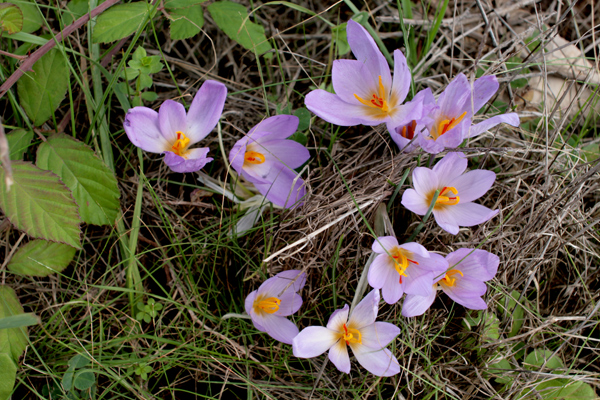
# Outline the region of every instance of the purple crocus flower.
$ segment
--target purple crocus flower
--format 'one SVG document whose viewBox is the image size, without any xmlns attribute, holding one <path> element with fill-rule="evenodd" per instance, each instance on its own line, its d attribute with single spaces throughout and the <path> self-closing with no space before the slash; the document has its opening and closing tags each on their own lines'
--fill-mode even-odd
<svg viewBox="0 0 600 400">
<path fill-rule="evenodd" d="M 403 193 L 401 204 L 411 211 L 419 215 L 425 215 L 430 205 L 436 190 L 441 190 L 433 210 L 433 214 L 438 225 L 446 231 L 452 234 L 457 234 L 460 226 L 474 226 L 487 221 L 497 214 L 500 210 L 493 210 L 472 202 L 484 195 L 494 183 L 496 176 L 494 172 L 486 170 L 475 170 L 464 173 L 467 166 L 467 160 L 463 153 L 448 153 L 431 169 L 423 167 L 416 167 L 412 176 L 414 189 L 408 189 Z"/>
<path fill-rule="evenodd" d="M 298 329 L 295 324 L 284 317 L 294 314 L 302 305 L 302 297 L 296 293 L 304 287 L 307 275 L 298 270 L 290 270 L 281 272 L 265 281 L 259 288 L 248 295 L 245 301 L 245 309 L 247 313 L 251 318 L 254 325 L 259 331 L 265 332 L 278 341 L 288 344 L 292 344 L 292 340 L 298 333 Z"/>
<path fill-rule="evenodd" d="M 332 82 L 336 95 L 320 89 L 312 91 L 306 96 L 305 103 L 308 109 L 323 119 L 331 123 L 342 126 L 366 125 L 371 126 L 388 123 L 395 127 L 410 116 L 421 113 L 421 103 L 415 102 L 402 106 L 411 85 L 411 75 L 405 58 L 400 50 L 394 50 L 394 76 L 393 81 L 388 63 L 370 35 L 359 23 L 351 20 L 347 22 L 347 39 L 356 60 L 335 60 L 332 69 Z"/>
<path fill-rule="evenodd" d="M 200 170 L 207 163 L 214 159 L 206 157 L 210 148 L 198 148 L 190 149 L 191 146 L 206 137 L 215 127 L 222 113 L 227 93 L 225 85 L 216 81 L 206 80 L 194 98 L 187 114 L 183 105 L 171 100 L 166 100 L 161 106 L 158 112 L 143 106 L 134 107 L 127 112 L 124 123 L 125 132 L 132 143 L 136 146 L 148 152 L 165 154 L 164 162 L 175 172 L 194 172 Z"/>
<path fill-rule="evenodd" d="M 506 123 L 515 127 L 519 125 L 519 116 L 515 113 L 509 113 L 495 116 L 472 126 L 473 116 L 489 101 L 499 88 L 499 84 L 496 77 L 492 75 L 479 78 L 474 82 L 472 87 L 466 76 L 461 73 L 451 82 L 438 98 L 437 103 L 430 91 L 423 94 L 424 107 L 426 110 L 421 121 L 427 127 L 419 136 L 419 144 L 426 152 L 434 154 L 441 152 L 446 148 L 454 148 L 459 146 L 464 139 L 474 137 L 501 123 Z"/>
<path fill-rule="evenodd" d="M 447 255 L 446 259 L 451 268 L 438 278 L 431 294 L 427 296 L 407 295 L 403 305 L 402 314 L 407 317 L 422 315 L 431 305 L 435 299 L 436 290 L 443 290 L 451 299 L 469 309 L 480 310 L 486 309 L 487 305 L 481 296 L 485 295 L 487 288 L 485 282 L 490 280 L 496 275 L 499 264 L 499 257 L 484 250 L 463 248 Z"/>
<path fill-rule="evenodd" d="M 310 358 L 318 356 L 329 349 L 328 358 L 342 372 L 349 373 L 351 368 L 347 345 L 351 348 L 358 362 L 367 370 L 377 376 L 392 376 L 400 372 L 398 361 L 386 347 L 400 332 L 399 328 L 391 323 L 381 322 L 375 322 L 378 312 L 380 297 L 378 290 L 373 290 L 359 303 L 348 319 L 349 309 L 348 304 L 341 309 L 336 310 L 331 316 L 326 327 L 316 326 L 311 326 L 304 329 L 293 339 L 293 355 L 302 358 Z"/>
<path fill-rule="evenodd" d="M 300 144 L 292 140 L 285 140 L 295 132 L 299 122 L 298 117 L 291 115 L 278 115 L 264 120 L 250 130 L 247 135 L 236 143 L 230 152 L 229 159 L 232 166 L 241 176 L 255 185 L 259 192 L 275 205 L 286 208 L 292 208 L 298 206 L 305 193 L 305 183 L 294 170 L 306 162 L 310 157 L 308 150 Z"/>
<path fill-rule="evenodd" d="M 436 277 L 448 269 L 448 264 L 444 258 L 437 254 L 428 252 L 422 245 L 413 242 L 400 245 L 395 237 L 390 236 L 376 238 L 372 246 L 372 250 L 379 255 L 373 260 L 368 273 L 368 282 L 374 289 L 381 289 L 384 300 L 389 304 L 395 304 L 404 293 L 426 296 L 432 292 L 432 285 Z"/>
</svg>

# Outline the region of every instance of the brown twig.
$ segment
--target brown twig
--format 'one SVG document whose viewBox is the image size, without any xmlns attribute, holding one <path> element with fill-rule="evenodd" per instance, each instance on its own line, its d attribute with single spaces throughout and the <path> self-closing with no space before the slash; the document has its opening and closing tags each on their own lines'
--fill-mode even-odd
<svg viewBox="0 0 600 400">
<path fill-rule="evenodd" d="M 29 56 L 20 66 L 0 87 L 0 98 L 2 98 L 6 93 L 18 80 L 25 72 L 31 70 L 32 66 L 36 62 L 45 54 L 59 42 L 63 41 L 68 36 L 88 22 L 90 18 L 93 18 L 100 14 L 113 5 L 119 2 L 119 0 L 107 0 L 88 14 L 84 15 L 61 31 L 54 40 L 50 40 Z"/>
</svg>

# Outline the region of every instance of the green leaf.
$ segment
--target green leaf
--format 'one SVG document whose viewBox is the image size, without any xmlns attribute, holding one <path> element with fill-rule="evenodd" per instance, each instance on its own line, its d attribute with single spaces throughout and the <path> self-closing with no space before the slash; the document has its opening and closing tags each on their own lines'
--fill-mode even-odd
<svg viewBox="0 0 600 400">
<path fill-rule="evenodd" d="M 113 224 L 117 216 L 120 205 L 118 200 L 120 195 L 115 175 L 94 152 L 86 145 L 66 135 L 53 135 L 45 142 L 40 145 L 37 152 L 37 164 L 40 168 L 55 172 L 72 192 L 73 196 L 79 207 L 79 213 L 82 221 L 89 224 L 100 225 L 109 225 Z"/>
<path fill-rule="evenodd" d="M 30 1 L 26 0 L 12 0 L 19 8 L 21 12 L 23 17 L 23 21 L 22 28 L 20 31 L 22 33 L 30 33 L 34 32 L 40 28 L 44 24 L 44 20 L 42 15 L 36 4 Z M 0 5 L 7 2 L 0 0 Z"/>
<path fill-rule="evenodd" d="M 106 43 L 119 40 L 128 36 L 140 29 L 145 20 L 147 15 L 153 9 L 144 1 L 117 5 L 112 7 L 98 17 L 92 36 L 93 43 Z"/>
<path fill-rule="evenodd" d="M 64 25 L 69 25 L 77 19 L 84 15 L 84 14 L 88 13 L 89 9 L 89 4 L 88 0 L 70 0 L 66 6 L 67 10 L 64 11 L 63 16 L 63 21 Z"/>
<path fill-rule="evenodd" d="M 11 358 L 9 354 L 4 353 L 0 353 L 0 400 L 10 400 L 16 378 L 17 366 Z"/>
<path fill-rule="evenodd" d="M 520 299 L 520 294 L 517 290 L 513 290 L 510 295 L 506 296 L 504 300 L 499 304 L 499 308 L 503 313 L 505 317 L 510 319 L 512 327 L 508 337 L 513 337 L 517 335 L 522 326 L 524 322 L 524 310 L 522 306 L 516 303 Z M 506 309 L 505 309 L 504 305 L 508 302 Z M 525 300 L 523 297 L 523 301 Z"/>
<path fill-rule="evenodd" d="M 17 228 L 26 232 L 29 236 L 57 242 L 65 243 L 80 249 L 80 222 L 76 204 L 71 195 L 71 191 L 66 187 L 54 173 L 42 170 L 30 163 L 17 161 L 12 163 L 14 185 L 7 192 L 4 176 L 4 169 L 0 167 L 0 207 L 6 216 Z"/>
<path fill-rule="evenodd" d="M 173 19 L 170 24 L 170 36 L 172 40 L 182 40 L 190 38 L 199 33 L 204 23 L 203 9 L 201 5 L 199 5 L 186 8 L 182 8 L 170 11 L 170 15 Z"/>
<path fill-rule="evenodd" d="M 297 132 L 293 134 L 289 139 L 299 143 L 304 146 L 306 146 L 308 139 L 306 135 L 300 132 Z"/>
<path fill-rule="evenodd" d="M 63 376 L 62 381 L 62 385 L 65 390 L 67 392 L 71 390 L 73 385 L 74 369 L 73 368 L 69 368 L 65 373 Z"/>
<path fill-rule="evenodd" d="M 71 370 L 72 369 L 76 369 L 83 368 L 91 364 L 91 363 L 90 359 L 86 356 L 78 354 L 74 356 L 67 362 Z"/>
<path fill-rule="evenodd" d="M 207 0 L 166 0 L 164 3 L 165 7 L 169 10 L 173 10 L 174 9 L 190 7 L 204 2 Z"/>
<path fill-rule="evenodd" d="M 208 6 L 208 10 L 216 24 L 233 40 L 249 50 L 255 50 L 258 55 L 262 54 L 272 49 L 271 45 L 267 40 L 262 26 L 252 22 L 250 20 L 245 6 L 229 1 L 219 1 L 213 3 Z"/>
<path fill-rule="evenodd" d="M 88 370 L 83 370 L 75 373 L 74 380 L 73 378 L 73 383 L 76 388 L 80 390 L 86 390 L 90 388 L 95 382 L 95 376 L 93 372 Z"/>
<path fill-rule="evenodd" d="M 157 93 L 152 91 L 149 91 L 141 93 L 141 97 L 144 101 L 151 102 L 155 101 L 158 97 Z"/>
<path fill-rule="evenodd" d="M 75 254 L 76 249 L 68 245 L 41 240 L 33 240 L 25 245 L 20 247 L 11 260 L 7 267 L 11 271 L 17 274 L 31 276 L 44 277 L 56 272 L 60 272 L 66 268 L 72 260 Z"/>
<path fill-rule="evenodd" d="M 130 80 L 134 79 L 138 76 L 140 72 L 139 69 L 132 68 L 130 67 L 126 67 L 122 72 L 121 70 L 120 77 L 123 79 Z"/>
<path fill-rule="evenodd" d="M 347 33 L 346 29 L 347 23 L 344 23 L 332 28 L 332 38 L 333 42 L 336 46 L 338 55 L 341 56 L 346 54 L 350 51 L 350 47 L 347 40 Z"/>
<path fill-rule="evenodd" d="M 4 31 L 10 34 L 13 34 L 21 31 L 23 27 L 23 14 L 19 7 L 13 4 L 9 3 L 0 4 L 0 28 Z"/>
<path fill-rule="evenodd" d="M 21 327 L 5 329 L 0 329 L 0 354 L 7 354 L 16 362 L 24 351 L 28 343 L 28 337 L 27 328 Z M 4 285 L 0 285 L 0 318 L 2 318 L 24 314 L 24 311 L 13 289 Z"/>
<path fill-rule="evenodd" d="M 22 160 L 24 153 L 29 147 L 33 138 L 33 131 L 30 131 L 21 129 L 17 129 L 12 131 L 6 135 L 8 141 L 10 154 L 10 160 L 15 161 Z"/>
<path fill-rule="evenodd" d="M 535 366 L 541 368 L 543 364 L 547 370 L 552 370 L 564 367 L 562 361 L 558 356 L 554 355 L 552 351 L 544 349 L 537 349 L 532 352 L 528 354 L 524 361 L 525 367 L 530 366 Z"/>
<path fill-rule="evenodd" d="M 598 398 L 594 389 L 588 383 L 581 382 L 575 391 L 568 396 L 564 396 L 568 400 L 576 400 L 574 399 L 583 400 L 594 400 Z"/>
<path fill-rule="evenodd" d="M 294 111 L 293 115 L 297 116 L 299 119 L 299 124 L 297 130 L 299 131 L 303 131 L 307 129 L 310 125 L 311 114 L 306 107 L 301 107 Z"/>
<path fill-rule="evenodd" d="M 508 383 L 513 379 L 506 375 L 510 372 L 511 366 L 508 360 L 502 359 L 489 365 L 487 369 L 488 372 L 495 375 L 495 380 L 497 383 L 506 384 Z"/>
<path fill-rule="evenodd" d="M 26 313 L 22 314 L 16 315 L 0 318 L 0 329 L 9 329 L 30 326 L 35 325 L 39 323 L 39 318 L 33 313 Z"/>
<path fill-rule="evenodd" d="M 23 107 L 27 114 L 33 121 L 35 126 L 40 126 L 50 118 L 58 107 L 65 96 L 69 85 L 69 76 L 70 72 L 63 54 L 58 49 L 52 49 L 38 60 L 33 66 L 32 71 L 26 72 L 24 76 L 20 78 L 17 84 L 17 91 Z"/>
<path fill-rule="evenodd" d="M 544 399 L 553 400 L 559 399 L 570 398 L 571 394 L 577 391 L 582 382 L 578 382 L 571 379 L 563 378 L 557 378 L 559 379 L 554 379 L 543 382 L 537 385 L 535 389 Z"/>
</svg>

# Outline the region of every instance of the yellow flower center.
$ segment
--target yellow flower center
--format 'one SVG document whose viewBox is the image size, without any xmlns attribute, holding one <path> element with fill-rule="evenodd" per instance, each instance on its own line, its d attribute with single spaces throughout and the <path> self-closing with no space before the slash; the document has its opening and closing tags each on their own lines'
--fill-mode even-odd
<svg viewBox="0 0 600 400">
<path fill-rule="evenodd" d="M 275 297 L 270 297 L 263 300 L 262 296 L 255 299 L 254 304 L 254 311 L 258 313 L 264 312 L 265 313 L 272 314 L 278 311 L 281 300 Z"/>
<path fill-rule="evenodd" d="M 190 143 L 190 139 L 182 132 L 181 131 L 177 131 L 177 138 L 175 142 L 172 146 L 172 151 L 179 156 L 184 157 L 187 152 L 187 147 L 188 147 Z"/>
<path fill-rule="evenodd" d="M 402 129 L 401 136 L 407 139 L 411 140 L 415 137 L 414 136 L 416 125 L 416 120 L 413 120 L 410 124 L 403 127 Z"/>
<path fill-rule="evenodd" d="M 380 109 L 383 113 L 387 113 L 390 109 L 388 103 L 385 89 L 382 80 L 381 76 L 379 76 L 379 82 L 378 93 L 372 94 L 372 98 L 368 100 L 363 99 L 356 94 L 354 94 L 355 98 L 361 103 L 371 108 Z"/>
<path fill-rule="evenodd" d="M 456 269 L 452 269 L 448 271 L 447 271 L 444 277 L 440 282 L 447 286 L 452 287 L 456 285 L 457 278 L 453 278 L 452 276 L 459 274 L 461 275 L 459 276 L 464 276 L 462 272 Z"/>
<path fill-rule="evenodd" d="M 406 270 L 408 267 L 410 262 L 418 265 L 418 262 L 411 259 L 413 255 L 410 251 L 403 249 L 399 247 L 395 247 L 389 252 L 394 261 L 394 269 L 398 272 L 400 276 L 399 281 L 400 285 L 402 282 L 402 276 L 409 276 L 406 274 Z"/>
<path fill-rule="evenodd" d="M 244 156 L 244 162 L 247 163 L 245 162 L 252 164 L 261 164 L 265 162 L 265 156 L 261 153 L 253 151 L 247 151 Z"/>
<path fill-rule="evenodd" d="M 346 324 L 343 324 L 343 332 L 340 332 L 342 338 L 346 343 L 348 345 L 351 343 L 355 343 L 362 344 L 362 337 L 361 333 L 358 329 L 348 328 Z"/>
<path fill-rule="evenodd" d="M 443 187 L 437 199 L 435 204 L 434 209 L 439 209 L 444 207 L 442 206 L 454 205 L 458 204 L 460 200 L 460 196 L 457 196 L 458 192 L 456 188 L 452 187 Z M 434 193 L 432 192 L 428 197 L 428 204 L 430 204 L 433 199 Z M 454 196 L 448 196 L 451 192 Z"/>
<path fill-rule="evenodd" d="M 456 118 L 446 119 L 441 120 L 437 125 L 434 125 L 430 133 L 430 134 L 433 139 L 437 139 L 444 134 L 458 125 L 463 119 L 467 113 L 465 110 L 460 116 Z"/>
</svg>

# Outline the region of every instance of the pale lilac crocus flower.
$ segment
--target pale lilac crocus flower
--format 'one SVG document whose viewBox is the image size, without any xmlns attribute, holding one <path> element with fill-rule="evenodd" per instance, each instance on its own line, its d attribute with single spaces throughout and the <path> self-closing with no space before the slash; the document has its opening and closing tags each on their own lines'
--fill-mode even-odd
<svg viewBox="0 0 600 400">
<path fill-rule="evenodd" d="M 376 238 L 372 246 L 372 250 L 379 254 L 373 261 L 369 269 L 368 276 L 369 285 L 376 289 L 381 289 L 384 300 L 389 304 L 395 304 L 404 293 L 426 296 L 432 292 L 433 279 L 448 269 L 448 264 L 442 255 L 428 252 L 422 245 L 413 242 L 400 245 L 395 237 L 390 236 Z"/>
<path fill-rule="evenodd" d="M 433 209 L 433 214 L 438 225 L 446 231 L 452 234 L 457 234 L 460 226 L 474 226 L 487 221 L 497 214 L 500 210 L 492 210 L 473 201 L 484 195 L 490 188 L 494 182 L 496 176 L 494 172 L 486 170 L 473 170 L 466 173 L 467 161 L 463 153 L 448 153 L 431 169 L 423 167 L 416 167 L 412 176 L 414 189 L 408 189 L 403 193 L 401 204 L 411 211 L 419 215 L 425 215 L 433 199 L 436 190 L 441 190 Z"/>
<path fill-rule="evenodd" d="M 454 79 L 440 95 L 436 101 L 430 91 L 423 94 L 424 107 L 428 110 L 423 115 L 422 123 L 426 125 L 426 129 L 419 135 L 419 144 L 426 152 L 434 154 L 441 152 L 446 148 L 454 148 L 459 146 L 464 140 L 478 135 L 501 123 L 506 123 L 515 127 L 519 125 L 519 116 L 515 113 L 509 113 L 495 116 L 472 126 L 473 116 L 489 101 L 499 88 L 499 84 L 496 77 L 492 75 L 482 77 L 474 81 L 472 87 L 466 76 L 461 73 Z"/>
<path fill-rule="evenodd" d="M 309 151 L 303 146 L 295 141 L 286 139 L 295 133 L 299 122 L 298 117 L 291 115 L 279 115 L 265 119 L 250 130 L 246 136 L 236 142 L 229 154 L 229 159 L 232 166 L 241 176 L 255 185 L 259 192 L 275 205 L 286 208 L 292 208 L 300 205 L 306 191 L 304 182 L 294 170 L 304 164 L 310 157 Z"/>
<path fill-rule="evenodd" d="M 347 24 L 347 39 L 356 60 L 335 60 L 332 69 L 332 82 L 336 95 L 320 89 L 312 91 L 306 96 L 305 103 L 308 109 L 327 122 L 342 126 L 366 125 L 371 126 L 387 123 L 397 126 L 409 116 L 421 113 L 421 102 L 414 102 L 406 105 L 402 105 L 408 93 L 411 82 L 411 74 L 404 56 L 400 50 L 394 50 L 394 78 L 392 79 L 389 66 L 385 58 L 366 29 L 356 22 L 351 20 Z"/>
<path fill-rule="evenodd" d="M 222 113 L 227 93 L 225 85 L 216 81 L 206 80 L 194 98 L 187 114 L 183 105 L 172 100 L 166 100 L 161 106 L 158 112 L 143 106 L 134 107 L 127 112 L 124 123 L 125 132 L 132 143 L 136 146 L 148 152 L 165 154 L 164 161 L 174 172 L 194 172 L 200 170 L 207 163 L 214 159 L 207 157 L 210 148 L 189 148 L 194 144 L 205 138 L 215 127 Z"/>
<path fill-rule="evenodd" d="M 485 282 L 490 280 L 496 275 L 499 264 L 499 257 L 484 250 L 462 248 L 445 256 L 451 268 L 437 279 L 432 292 L 429 296 L 407 295 L 403 305 L 402 315 L 408 317 L 422 315 L 431 305 L 435 299 L 436 290 L 443 290 L 451 299 L 469 309 L 480 310 L 486 309 L 487 305 L 481 297 L 488 291 Z"/>
<path fill-rule="evenodd" d="M 287 270 L 279 273 L 263 282 L 259 288 L 248 295 L 245 301 L 245 309 L 247 313 L 251 318 L 254 325 L 259 331 L 265 332 L 278 341 L 288 344 L 292 344 L 292 340 L 298 333 L 298 329 L 296 325 L 285 317 L 296 313 L 302 304 L 302 297 L 297 294 L 304 286 L 307 275 L 298 270 Z"/>
<path fill-rule="evenodd" d="M 328 356 L 330 361 L 342 372 L 349 373 L 351 366 L 347 347 L 350 346 L 358 362 L 371 373 L 378 376 L 392 376 L 400 372 L 398 361 L 386 347 L 400 332 L 399 328 L 391 323 L 381 322 L 375 322 L 378 312 L 380 297 L 378 290 L 373 290 L 356 306 L 348 319 L 349 309 L 348 304 L 341 309 L 336 310 L 331 316 L 326 327 L 316 326 L 311 326 L 304 329 L 293 339 L 293 353 L 296 357 L 305 358 L 310 358 L 318 356 L 329 350 Z"/>
</svg>

